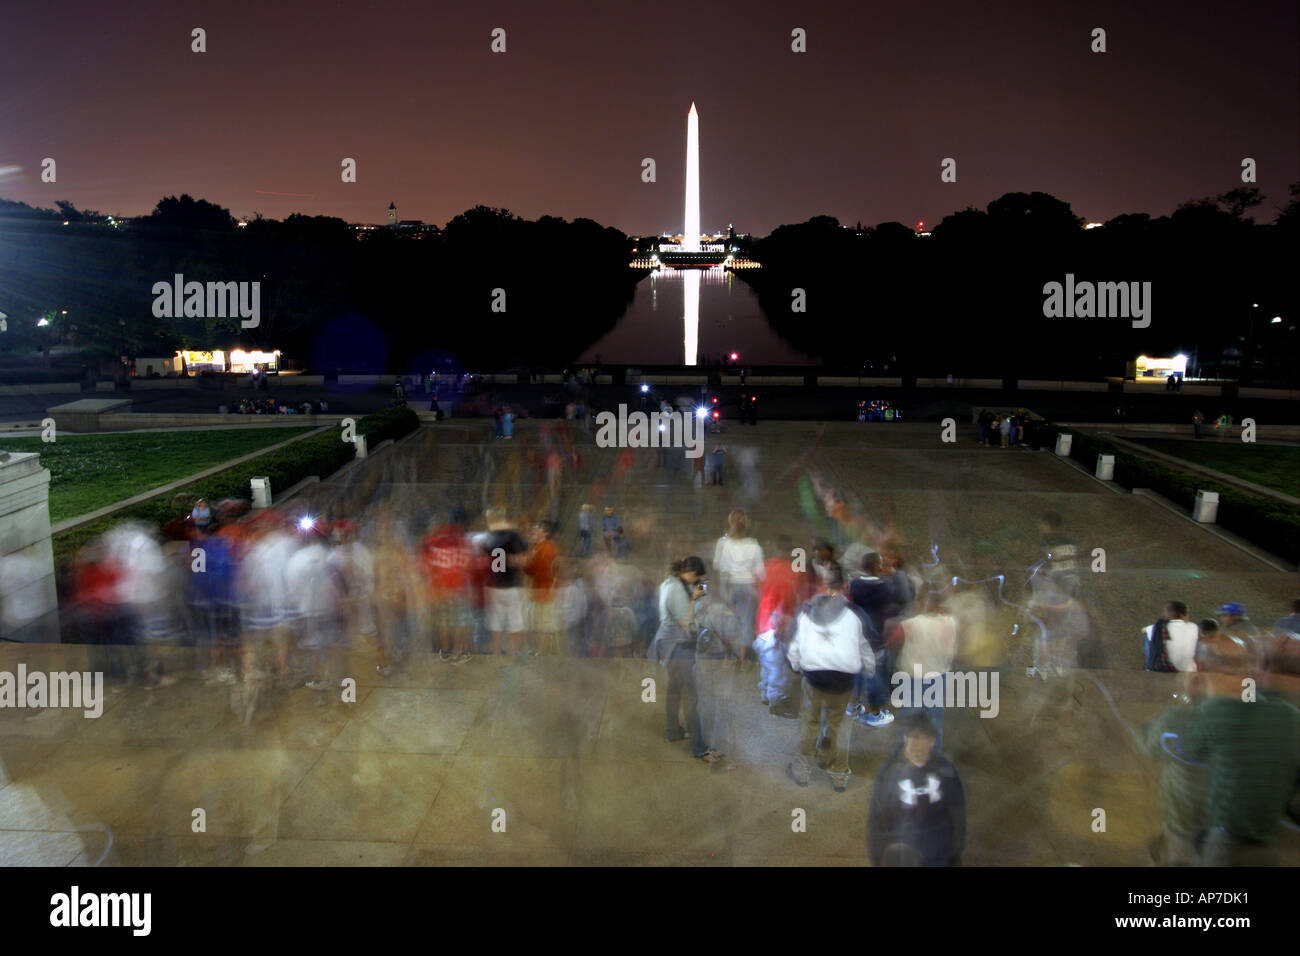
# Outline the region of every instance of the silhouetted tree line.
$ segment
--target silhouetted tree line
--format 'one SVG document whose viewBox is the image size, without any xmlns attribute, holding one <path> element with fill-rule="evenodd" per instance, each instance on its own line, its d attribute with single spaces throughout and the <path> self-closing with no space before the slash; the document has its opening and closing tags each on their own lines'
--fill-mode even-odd
<svg viewBox="0 0 1300 956">
<path fill-rule="evenodd" d="M 1125 361 L 1140 355 L 1195 354 L 1204 369 L 1231 378 L 1296 381 L 1299 310 L 1294 271 L 1300 249 L 1300 186 L 1292 185 L 1289 203 L 1271 225 L 1256 224 L 1247 213 L 1263 201 L 1257 187 L 1243 187 L 1214 198 L 1185 203 L 1169 216 L 1122 215 L 1088 231 L 1067 203 L 1045 193 L 1010 193 L 990 203 L 986 210 L 968 208 L 948 216 L 925 238 L 895 221 L 864 230 L 843 227 L 829 215 L 779 227 L 755 245 L 752 254 L 765 268 L 736 273 L 753 285 L 775 329 L 796 346 L 834 365 L 853 368 L 889 363 L 902 374 L 1071 379 L 1123 374 Z M 1151 325 L 1143 330 L 1117 318 L 1045 318 L 1045 283 L 1064 282 L 1068 272 L 1079 282 L 1151 282 Z M 792 312 L 793 289 L 805 290 L 806 313 Z"/>
<path fill-rule="evenodd" d="M 212 348 L 233 346 L 275 348 L 318 370 L 428 372 L 435 356 L 474 368 L 568 363 L 613 326 L 631 303 L 639 273 L 628 268 L 629 238 L 589 219 L 521 219 L 504 210 L 478 206 L 418 238 L 386 228 L 358 232 L 336 218 L 293 215 L 282 221 L 256 217 L 241 228 L 225 208 L 187 196 L 164 198 L 150 215 L 113 227 L 108 218 L 61 203 L 56 211 L 0 200 L 0 311 L 9 314 L 9 332 L 0 333 L 0 351 L 30 351 L 50 335 L 103 355 L 117 355 L 124 342 L 131 355 L 168 355 L 177 347 Z M 260 282 L 260 326 L 243 330 L 239 317 L 157 318 L 153 312 L 155 282 L 171 282 L 179 272 L 186 282 Z M 51 314 L 56 318 L 44 329 L 36 321 Z"/>
</svg>

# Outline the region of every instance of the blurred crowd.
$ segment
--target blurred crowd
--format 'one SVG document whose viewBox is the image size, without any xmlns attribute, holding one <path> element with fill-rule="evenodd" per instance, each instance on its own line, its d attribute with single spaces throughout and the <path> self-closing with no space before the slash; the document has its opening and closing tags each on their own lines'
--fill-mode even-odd
<svg viewBox="0 0 1300 956">
<path fill-rule="evenodd" d="M 727 759 L 700 661 L 729 662 L 754 680 L 753 704 L 786 721 L 795 754 L 785 772 L 801 788 L 823 772 L 836 792 L 848 788 L 851 727 L 884 733 L 889 758 L 874 776 L 868 830 L 871 859 L 880 865 L 949 865 L 961 862 L 966 832 L 966 796 L 960 774 L 944 749 L 944 678 L 957 666 L 990 666 L 1021 653 L 1028 677 L 1046 682 L 1040 719 L 1056 719 L 1064 746 L 1078 730 L 1080 683 L 1091 669 L 1135 664 L 1109 661 L 1094 619 L 1093 577 L 1059 514 L 1043 514 L 1035 558 L 1018 582 L 1001 574 L 968 582 L 933 548 L 918 557 L 886 517 L 872 515 L 809 469 L 796 490 L 821 537 L 799 540 L 779 532 L 760 543 L 750 512 L 734 508 L 708 554 L 677 557 L 658 575 L 644 558 L 675 540 L 639 520 L 629 523 L 593 492 L 576 510 L 576 537 L 556 524 L 561 479 L 576 452 L 558 444 L 532 461 L 543 507 L 528 517 L 494 506 L 472 515 L 461 506 L 412 512 L 381 501 L 357 519 L 291 505 L 248 515 L 199 500 L 164 541 L 152 527 L 124 523 L 84 547 L 71 569 L 70 638 L 93 646 L 94 664 L 118 688 L 135 683 L 151 690 L 187 679 L 230 688 L 232 708 L 246 724 L 279 693 L 307 687 L 322 708 L 338 702 L 341 682 L 372 666 L 382 679 L 414 663 L 460 669 L 487 655 L 647 658 L 666 669 L 665 737 L 709 765 Z M 1268 863 L 1300 774 L 1300 713 L 1293 705 L 1300 673 L 1300 602 L 1270 628 L 1257 627 L 1237 601 L 1220 605 L 1213 619 L 1193 623 L 1185 604 L 1171 600 L 1141 638 L 1146 669 L 1173 672 L 1168 711 L 1143 731 L 1148 754 L 1158 763 L 1166 825 L 1155 854 L 1162 863 Z M 171 655 L 173 645 L 192 646 L 197 654 Z"/>
</svg>

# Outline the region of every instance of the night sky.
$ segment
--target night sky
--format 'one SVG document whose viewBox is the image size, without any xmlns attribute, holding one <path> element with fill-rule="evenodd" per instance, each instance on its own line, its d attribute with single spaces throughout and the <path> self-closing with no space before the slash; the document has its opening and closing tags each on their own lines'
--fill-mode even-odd
<svg viewBox="0 0 1300 956">
<path fill-rule="evenodd" d="M 927 221 L 1012 191 L 1049 191 L 1092 221 L 1134 211 L 1165 215 L 1182 201 L 1239 187 L 1241 158 L 1256 158 L 1266 203 L 1253 214 L 1269 222 L 1300 175 L 1297 16 L 1295 3 L 916 2 L 908 4 L 595 2 L 456 3 L 105 3 L 95 2 L 11 6 L 0 34 L 0 197 L 46 206 L 65 198 L 80 207 L 127 216 L 147 213 L 161 196 L 186 192 L 246 215 L 320 214 L 380 223 L 391 200 L 402 218 L 441 223 L 474 204 L 503 206 L 522 216 L 588 217 L 634 234 L 681 230 L 687 109 L 694 100 L 701 116 L 702 226 L 758 233 L 824 213 L 846 222 Z M 47 155 L 58 162 L 58 183 L 40 183 L 40 162 Z M 1090 53 L 1092 28 L 1106 28 L 1108 53 Z M 939 182 L 942 158 L 957 159 L 957 183 Z M 340 182 L 342 158 L 358 160 L 358 182 Z M 193 27 L 207 29 L 207 53 L 190 52 Z M 492 28 L 507 30 L 507 53 L 490 52 Z M 641 182 L 642 157 L 657 160 L 658 182 Z M 790 52 L 794 27 L 806 29 L 808 53 Z"/>
</svg>

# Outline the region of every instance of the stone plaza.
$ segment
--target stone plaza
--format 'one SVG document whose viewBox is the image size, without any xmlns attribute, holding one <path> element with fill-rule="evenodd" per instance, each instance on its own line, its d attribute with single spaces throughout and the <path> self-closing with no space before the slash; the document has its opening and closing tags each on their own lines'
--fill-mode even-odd
<svg viewBox="0 0 1300 956">
<path fill-rule="evenodd" d="M 168 688 L 110 693 L 98 720 L 73 710 L 0 710 L 0 861 L 8 865 L 867 865 L 866 822 L 873 777 L 899 741 L 897 726 L 872 729 L 846 721 L 852 778 L 845 793 L 834 792 L 823 775 L 801 790 L 784 773 L 799 744 L 799 723 L 775 717 L 757 702 L 755 663 L 700 660 L 702 717 L 724 760 L 710 767 L 663 738 L 665 672 L 645 659 L 477 656 L 465 666 L 447 666 L 423 646 L 389 677 L 377 675 L 372 651 L 355 641 L 348 670 L 357 683 L 356 702 L 317 707 L 309 689 L 280 691 L 246 724 L 232 706 L 232 690 L 198 680 L 193 649 L 166 649 L 183 681 Z M 1172 703 L 1176 677 L 1143 671 L 1140 632 L 1170 599 L 1186 601 L 1196 619 L 1226 601 L 1240 601 L 1266 626 L 1296 597 L 1296 578 L 1151 500 L 1102 483 L 1048 451 L 980 448 L 967 427 L 955 444 L 942 443 L 938 425 L 767 423 L 707 435 L 705 452 L 726 446 L 725 483 L 695 488 L 691 462 L 678 450 L 598 448 L 591 436 L 577 435 L 580 462 L 565 477 L 555 509 L 564 554 L 575 547 L 580 506 L 614 507 L 628 532 L 630 564 L 656 583 L 670 559 L 696 553 L 709 562 L 732 507 L 747 508 L 766 552 L 779 532 L 805 548 L 826 531 L 824 513 L 809 505 L 807 475 L 840 491 L 860 515 L 887 516 L 907 541 L 911 561 L 931 580 L 960 580 L 969 610 L 957 666 L 1000 671 L 1000 708 L 992 720 L 967 707 L 945 717 L 943 748 L 962 776 L 967 802 L 967 865 L 1152 865 L 1150 845 L 1161 828 L 1154 762 L 1135 745 L 1140 726 Z M 309 486 L 294 500 L 311 509 L 358 512 L 380 502 L 400 515 L 464 504 L 477 531 L 486 505 L 503 505 L 516 515 L 542 515 L 547 486 L 535 463 L 539 423 L 525 422 L 510 442 L 491 441 L 491 422 L 456 420 L 427 425 L 334 480 Z M 1057 512 L 1085 555 L 1103 549 L 1106 570 L 1090 575 L 1088 606 L 1104 665 L 1045 683 L 1026 676 L 1028 640 L 1016 603 L 1046 512 Z M 88 670 L 88 648 L 78 645 L 0 643 L 0 669 Z M 1300 834 L 1287 828 L 1278 847 L 1284 863 L 1300 863 Z M 645 678 L 658 682 L 658 702 L 644 700 Z M 1094 829 L 1097 808 L 1105 811 L 1105 831 Z M 807 827 L 791 827 L 801 809 Z"/>
</svg>

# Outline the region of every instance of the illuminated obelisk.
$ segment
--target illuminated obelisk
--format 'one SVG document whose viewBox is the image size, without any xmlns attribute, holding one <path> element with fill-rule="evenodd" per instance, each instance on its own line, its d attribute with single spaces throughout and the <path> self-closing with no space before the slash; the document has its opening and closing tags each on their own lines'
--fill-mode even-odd
<svg viewBox="0 0 1300 956">
<path fill-rule="evenodd" d="M 699 151 L 698 116 L 695 104 L 692 103 L 688 116 L 688 130 L 686 176 L 685 219 L 682 250 L 688 252 L 700 252 Z"/>
</svg>

